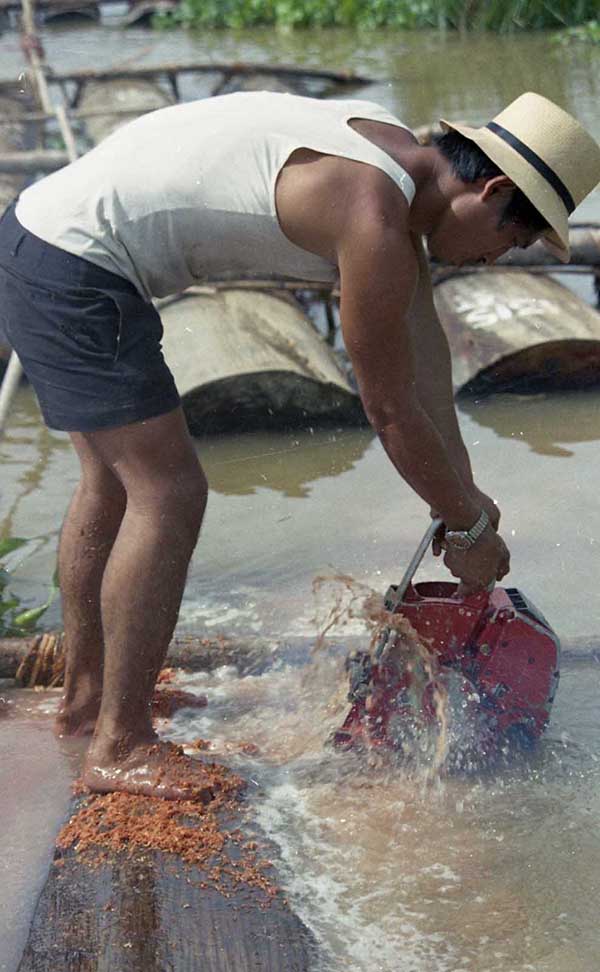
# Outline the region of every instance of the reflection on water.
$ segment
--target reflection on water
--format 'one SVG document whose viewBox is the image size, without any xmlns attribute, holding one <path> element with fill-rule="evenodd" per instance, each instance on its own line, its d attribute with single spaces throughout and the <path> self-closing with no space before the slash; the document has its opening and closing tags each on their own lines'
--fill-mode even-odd
<svg viewBox="0 0 600 972">
<path fill-rule="evenodd" d="M 379 442 L 366 430 L 347 429 L 197 440 L 198 454 L 206 467 L 211 487 L 206 520 L 190 569 L 179 630 L 204 634 L 262 634 L 278 638 L 314 633 L 311 583 L 317 574 L 347 573 L 383 593 L 390 583 L 397 583 L 426 527 L 428 510 L 392 468 Z M 597 483 L 600 476 L 600 392 L 519 397 L 507 395 L 459 403 L 459 418 L 479 485 L 498 500 L 503 514 L 502 529 L 512 553 L 511 583 L 521 588 L 548 618 L 561 639 L 588 638 L 590 647 L 599 647 L 594 634 L 600 630 L 600 603 L 594 584 L 600 529 Z M 0 533 L 37 539 L 11 556 L 11 588 L 26 608 L 45 600 L 55 565 L 57 537 L 68 501 L 78 478 L 78 463 L 65 435 L 41 432 L 30 390 L 22 388 L 5 438 L 0 443 L 3 488 L 0 498 Z M 416 579 L 440 579 L 446 575 L 440 560 L 428 559 Z M 60 603 L 56 601 L 43 618 L 48 629 L 60 626 Z"/>
<path fill-rule="evenodd" d="M 285 497 L 306 498 L 311 494 L 310 484 L 325 477 L 334 477 L 353 469 L 375 436 L 370 430 L 358 430 L 316 431 L 311 429 L 308 434 L 281 436 L 250 434 L 236 438 L 199 441 L 198 453 L 208 477 L 211 489 L 219 493 L 232 496 L 254 495 L 259 487 L 282 493 Z M 343 442 L 343 449 L 339 449 L 338 441 Z"/>
<path fill-rule="evenodd" d="M 560 457 L 573 457 L 574 450 L 564 447 L 565 443 L 593 442 L 600 439 L 600 412 L 597 394 L 575 393 L 546 394 L 534 396 L 495 395 L 492 399 L 460 399 L 460 410 L 479 425 L 492 429 L 501 438 L 517 439 L 526 442 L 535 454 Z"/>
</svg>

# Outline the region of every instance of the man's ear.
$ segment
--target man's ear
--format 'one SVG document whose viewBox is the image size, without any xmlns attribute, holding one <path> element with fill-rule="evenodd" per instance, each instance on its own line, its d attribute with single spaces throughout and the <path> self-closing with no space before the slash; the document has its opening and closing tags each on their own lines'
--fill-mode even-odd
<svg viewBox="0 0 600 972">
<path fill-rule="evenodd" d="M 484 179 L 481 191 L 481 200 L 485 201 L 496 193 L 499 193 L 506 196 L 512 193 L 516 187 L 513 181 L 507 176 L 501 174 L 485 180 Z"/>
</svg>

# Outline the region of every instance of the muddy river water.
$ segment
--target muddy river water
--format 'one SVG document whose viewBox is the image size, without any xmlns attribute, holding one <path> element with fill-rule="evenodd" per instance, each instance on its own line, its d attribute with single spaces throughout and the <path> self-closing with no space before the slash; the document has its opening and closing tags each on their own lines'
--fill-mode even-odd
<svg viewBox="0 0 600 972">
<path fill-rule="evenodd" d="M 512 550 L 512 580 L 540 607 L 564 642 L 563 673 L 548 735 L 534 758 L 481 779 L 448 779 L 433 787 L 397 768 L 373 768 L 324 750 L 323 741 L 340 712 L 331 703 L 344 679 L 339 656 L 327 655 L 301 665 L 285 658 L 261 676 L 240 678 L 230 669 L 182 678 L 182 685 L 208 694 L 206 710 L 180 712 L 167 729 L 174 739 L 211 738 L 217 755 L 234 739 L 254 740 L 260 755 L 234 758 L 235 765 L 255 781 L 255 806 L 260 823 L 281 849 L 280 870 L 292 904 L 323 945 L 323 970 L 367 972 L 590 972 L 600 966 L 597 896 L 600 880 L 600 715 L 598 552 L 600 548 L 600 391 L 528 397 L 502 396 L 460 403 L 460 421 L 481 487 L 496 497 L 503 512 L 503 533 Z M 205 527 L 192 563 L 178 629 L 182 632 L 257 634 L 278 640 L 314 636 L 317 611 L 310 586 L 315 575 L 341 571 L 380 591 L 397 580 L 427 524 L 427 511 L 394 472 L 377 441 L 363 428 L 197 440 L 212 489 Z M 47 30 L 44 39 L 49 62 L 58 67 L 193 59 L 274 61 L 353 69 L 381 79 L 359 95 L 381 101 L 414 126 L 445 114 L 481 122 L 525 88 L 541 91 L 573 111 L 600 138 L 600 52 L 590 47 L 557 48 L 546 35 L 512 38 L 338 33 L 300 37 L 263 32 L 199 37 L 101 28 Z M 76 772 L 78 755 L 58 746 L 48 728 L 57 694 L 20 693 L 0 727 L 0 806 L 4 853 L 0 867 L 0 971 L 16 970 L 36 898 L 46 872 L 51 839 L 68 804 L 68 782 Z M 0 533 L 30 538 L 9 562 L 15 592 L 27 606 L 44 598 L 54 567 L 58 530 L 78 471 L 66 437 L 43 429 L 29 390 L 22 388 L 16 401 L 6 437 L 1 443 Z M 0 39 L 2 76 L 21 70 L 17 37 L 8 33 Z M 597 192 L 578 213 L 582 219 L 600 219 L 600 198 Z M 443 577 L 443 565 L 430 559 L 421 568 L 421 577 Z M 55 601 L 44 621 L 50 630 L 60 624 L 60 604 Z"/>
</svg>

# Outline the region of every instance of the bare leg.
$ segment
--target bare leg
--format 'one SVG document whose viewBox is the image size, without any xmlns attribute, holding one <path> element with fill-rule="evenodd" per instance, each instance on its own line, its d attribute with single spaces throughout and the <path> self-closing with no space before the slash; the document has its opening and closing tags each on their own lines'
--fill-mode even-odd
<svg viewBox="0 0 600 972">
<path fill-rule="evenodd" d="M 158 742 L 152 726 L 150 704 L 155 682 L 165 656 L 181 602 L 188 566 L 200 529 L 207 498 L 206 481 L 189 436 L 180 408 L 162 417 L 112 430 L 86 434 L 87 443 L 116 475 L 126 491 L 128 505 L 104 572 L 101 596 L 101 608 L 105 650 L 102 702 L 94 737 L 86 761 L 84 779 L 90 788 L 101 791 L 118 789 L 174 797 L 206 793 L 206 774 L 198 762 L 180 755 Z"/>
<path fill-rule="evenodd" d="M 82 477 L 73 497 L 62 529 L 59 551 L 59 576 L 62 600 L 66 658 L 65 691 L 56 726 L 59 735 L 85 735 L 93 732 L 100 706 L 103 671 L 103 638 L 100 605 L 100 595 L 103 573 L 124 513 L 126 494 L 120 482 L 96 456 L 80 434 L 72 434 L 72 440 L 81 461 Z"/>
</svg>

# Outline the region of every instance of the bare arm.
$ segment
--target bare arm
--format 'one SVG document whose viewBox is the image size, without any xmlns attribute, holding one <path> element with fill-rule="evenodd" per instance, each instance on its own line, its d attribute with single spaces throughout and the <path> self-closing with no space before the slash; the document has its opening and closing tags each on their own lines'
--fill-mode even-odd
<svg viewBox="0 0 600 972">
<path fill-rule="evenodd" d="M 286 167 L 277 189 L 278 216 L 283 230 L 295 244 L 337 263 L 340 271 L 342 329 L 367 415 L 396 469 L 426 503 L 437 510 L 450 529 L 468 529 L 475 523 L 482 509 L 481 496 L 472 493 L 465 481 L 465 456 L 460 453 L 460 435 L 457 424 L 448 444 L 445 437 L 455 411 L 448 412 L 446 398 L 428 402 L 435 421 L 424 406 L 418 387 L 418 364 L 408 316 L 419 278 L 419 259 L 408 229 L 408 207 L 405 199 L 385 174 L 371 167 L 326 155 L 317 159 L 301 159 L 302 164 Z M 508 550 L 490 527 L 468 551 L 447 550 L 444 561 L 452 573 L 474 589 L 503 576 L 508 569 Z M 449 382 L 445 394 L 452 396 Z"/>
<path fill-rule="evenodd" d="M 419 279 L 414 299 L 409 312 L 409 321 L 415 350 L 417 389 L 419 399 L 440 433 L 446 445 L 450 458 L 459 472 L 464 483 L 475 499 L 486 511 L 494 528 L 498 528 L 500 512 L 494 500 L 481 491 L 475 484 L 469 455 L 460 430 L 454 400 L 450 348 L 435 307 L 428 261 L 422 241 L 418 236 L 413 238 L 419 269 Z"/>
<path fill-rule="evenodd" d="M 463 480 L 463 473 L 419 396 L 415 350 L 409 323 L 409 312 L 416 290 L 419 271 L 418 259 L 413 242 L 397 213 L 376 205 L 363 211 L 358 222 L 341 239 L 338 248 L 341 288 L 341 318 L 345 344 L 351 359 L 366 413 L 395 467 L 420 496 L 440 513 L 449 528 L 470 528 L 482 510 Z"/>
<path fill-rule="evenodd" d="M 453 394 L 451 356 L 447 339 L 439 319 L 434 303 L 428 261 L 421 238 L 412 236 L 418 264 L 418 283 L 408 317 L 415 355 L 415 365 L 418 397 L 445 442 L 450 457 L 468 490 L 474 489 L 473 474 L 469 455 L 460 431 Z"/>
</svg>

